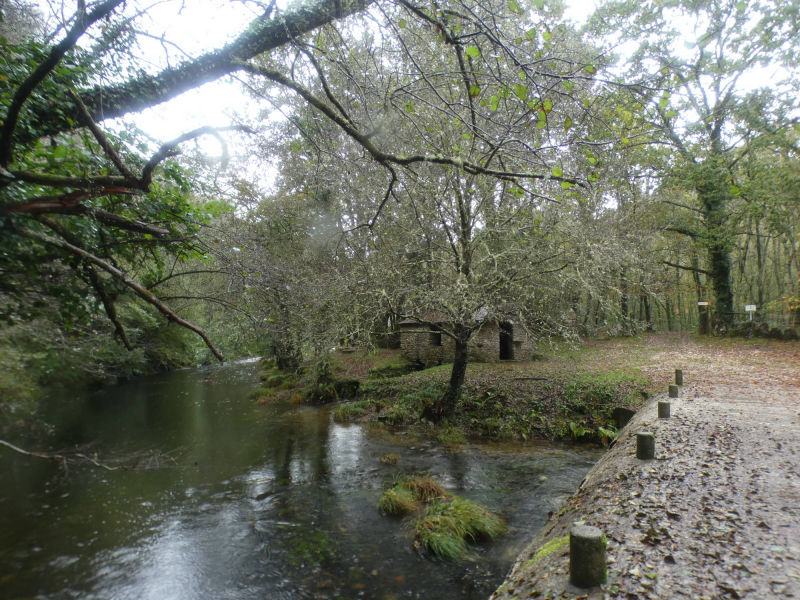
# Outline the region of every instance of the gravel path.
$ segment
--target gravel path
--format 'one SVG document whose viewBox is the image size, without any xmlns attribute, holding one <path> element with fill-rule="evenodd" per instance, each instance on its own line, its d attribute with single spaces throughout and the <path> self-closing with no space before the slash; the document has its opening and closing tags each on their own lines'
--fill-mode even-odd
<svg viewBox="0 0 800 600">
<path fill-rule="evenodd" d="M 492 598 L 592 598 L 655 599 L 800 598 L 800 343 L 732 344 L 728 347 L 711 346 L 685 338 L 677 338 L 669 349 L 654 349 L 642 368 L 668 383 L 675 367 L 683 368 L 685 383 L 679 399 L 673 401 L 671 419 L 657 419 L 655 401 L 668 399 L 662 393 L 642 409 L 622 432 L 616 445 L 603 457 L 562 511 L 552 517 L 520 556 L 509 577 Z M 577 519 L 604 530 L 608 539 L 609 583 L 593 590 L 581 590 L 568 585 L 568 547 L 559 542 Z M 656 437 L 656 460 L 642 461 L 635 459 L 635 431 L 652 430 Z"/>
</svg>

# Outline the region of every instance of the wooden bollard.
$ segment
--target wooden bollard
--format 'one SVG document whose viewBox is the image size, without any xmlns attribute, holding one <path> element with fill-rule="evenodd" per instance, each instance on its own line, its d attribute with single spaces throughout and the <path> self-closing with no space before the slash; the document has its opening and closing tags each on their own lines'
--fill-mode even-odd
<svg viewBox="0 0 800 600">
<path fill-rule="evenodd" d="M 658 418 L 670 418 L 671 408 L 671 403 L 667 401 L 658 401 Z"/>
<path fill-rule="evenodd" d="M 599 528 L 582 524 L 576 524 L 571 528 L 569 542 L 569 557 L 570 583 L 581 588 L 588 588 L 605 583 L 607 578 L 606 537 Z"/>
<path fill-rule="evenodd" d="M 638 459 L 645 460 L 653 459 L 655 456 L 655 438 L 653 433 L 644 431 L 640 432 L 637 432 L 636 437 L 637 441 L 636 446 L 636 456 Z"/>
<path fill-rule="evenodd" d="M 670 398 L 678 398 L 679 396 L 679 391 L 680 389 L 678 385 L 674 384 L 670 384 L 669 387 L 669 394 L 668 394 Z"/>
<path fill-rule="evenodd" d="M 679 386 L 683 386 L 683 374 L 682 369 L 675 369 L 675 384 Z"/>
<path fill-rule="evenodd" d="M 635 415 L 637 411 L 624 407 L 618 407 L 613 410 L 613 417 L 615 421 L 615 425 L 618 430 L 623 428 Z"/>
</svg>

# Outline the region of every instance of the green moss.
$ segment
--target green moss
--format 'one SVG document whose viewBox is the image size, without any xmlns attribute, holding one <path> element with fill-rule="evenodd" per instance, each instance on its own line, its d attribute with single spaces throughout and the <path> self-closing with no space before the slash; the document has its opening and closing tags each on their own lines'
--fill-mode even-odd
<svg viewBox="0 0 800 600">
<path fill-rule="evenodd" d="M 566 536 L 558 537 L 550 540 L 541 546 L 530 560 L 522 567 L 528 569 L 540 560 L 552 554 L 561 550 L 569 544 L 569 537 L 567 534 Z"/>
<path fill-rule="evenodd" d="M 295 566 L 304 565 L 307 569 L 319 564 L 335 555 L 335 546 L 329 534 L 321 530 L 311 530 L 304 527 L 296 528 L 291 538 L 285 542 L 288 551 L 290 563 Z"/>
</svg>

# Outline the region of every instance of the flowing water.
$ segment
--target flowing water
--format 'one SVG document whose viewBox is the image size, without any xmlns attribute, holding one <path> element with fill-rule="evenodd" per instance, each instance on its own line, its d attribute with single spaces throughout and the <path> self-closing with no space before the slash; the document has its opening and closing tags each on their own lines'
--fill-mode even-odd
<svg viewBox="0 0 800 600">
<path fill-rule="evenodd" d="M 261 407 L 246 396 L 256 387 L 258 366 L 253 362 L 163 374 L 105 388 L 75 402 L 53 401 L 45 412 L 59 433 L 62 448 L 91 445 L 84 453 L 101 461 L 123 456 L 136 458 L 136 468 L 110 471 L 87 464 L 64 466 L 55 461 L 20 456 L 0 447 L 0 598 L 152 600 L 303 598 L 418 598 L 453 599 L 486 598 L 500 582 L 526 540 L 576 487 L 598 456 L 595 450 L 550 445 L 470 446 L 451 452 L 431 443 L 413 442 L 401 433 L 376 435 L 359 425 L 336 425 L 328 409 L 288 405 Z M 445 563 L 422 556 L 413 546 L 413 519 L 398 520 L 382 516 L 375 507 L 381 492 L 401 475 L 429 472 L 449 490 L 501 512 L 510 527 L 510 534 L 487 546 L 475 546 L 473 557 L 462 563 Z M 378 458 L 390 452 L 400 456 L 397 465 L 383 465 Z"/>
</svg>

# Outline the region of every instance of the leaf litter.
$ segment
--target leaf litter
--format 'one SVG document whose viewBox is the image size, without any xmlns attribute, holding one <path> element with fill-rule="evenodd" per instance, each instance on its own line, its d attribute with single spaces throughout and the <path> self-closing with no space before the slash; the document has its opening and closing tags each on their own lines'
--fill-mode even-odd
<svg viewBox="0 0 800 600">
<path fill-rule="evenodd" d="M 800 345 L 796 342 L 769 342 L 757 343 L 699 339 L 682 336 L 648 338 L 645 343 L 653 346 L 639 367 L 665 386 L 671 382 L 675 368 L 683 368 L 685 381 L 680 398 L 672 400 L 672 418 L 657 419 L 656 400 L 667 400 L 666 393 L 658 393 L 621 433 L 615 446 L 601 459 L 563 509 L 551 517 L 520 556 L 504 584 L 493 594 L 492 599 L 535 598 L 647 600 L 681 598 L 697 600 L 800 598 Z M 608 583 L 588 591 L 568 584 L 568 548 L 535 561 L 530 560 L 547 541 L 568 534 L 572 523 L 580 520 L 600 528 L 607 535 Z M 656 435 L 656 458 L 648 462 L 635 459 L 635 431 L 650 430 Z M 629 360 L 630 344 L 620 343 L 618 361 Z M 603 360 L 614 361 L 613 351 Z"/>
</svg>

